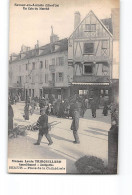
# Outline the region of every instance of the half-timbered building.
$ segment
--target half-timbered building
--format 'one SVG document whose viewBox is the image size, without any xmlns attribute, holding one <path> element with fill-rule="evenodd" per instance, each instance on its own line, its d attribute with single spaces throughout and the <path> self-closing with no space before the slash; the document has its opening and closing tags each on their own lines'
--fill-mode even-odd
<svg viewBox="0 0 132 195">
<path fill-rule="evenodd" d="M 91 10 L 86 17 L 80 22 L 80 13 L 78 12 L 75 13 L 74 30 L 70 36 L 68 40 L 68 60 L 69 72 L 72 72 L 74 77 L 70 78 L 71 86 L 71 94 L 80 94 L 80 95 L 84 94 L 88 96 L 88 98 L 93 97 L 91 98 L 96 98 L 97 102 L 100 103 L 100 97 L 109 96 L 110 90 L 109 86 L 110 82 L 111 75 L 112 59 L 112 33 L 109 31 L 112 31 L 109 20 L 104 20 L 105 24 L 100 20 L 98 18 Z"/>
</svg>

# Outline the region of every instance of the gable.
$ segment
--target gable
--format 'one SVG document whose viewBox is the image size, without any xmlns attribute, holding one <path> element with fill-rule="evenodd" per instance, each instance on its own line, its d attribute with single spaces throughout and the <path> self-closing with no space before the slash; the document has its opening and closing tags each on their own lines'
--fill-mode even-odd
<svg viewBox="0 0 132 195">
<path fill-rule="evenodd" d="M 82 20 L 78 27 L 77 27 L 69 38 L 80 39 L 85 38 L 89 39 L 87 38 L 94 38 L 92 37 L 96 38 L 107 37 L 112 37 L 112 34 L 110 32 L 105 26 L 102 22 L 102 21 L 97 18 L 95 14 L 91 11 L 90 11 L 88 15 Z"/>
</svg>

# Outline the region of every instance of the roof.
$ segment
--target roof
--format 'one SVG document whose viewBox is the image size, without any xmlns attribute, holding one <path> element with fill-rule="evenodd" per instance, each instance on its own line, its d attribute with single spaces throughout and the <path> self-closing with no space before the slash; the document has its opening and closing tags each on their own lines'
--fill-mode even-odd
<svg viewBox="0 0 132 195">
<path fill-rule="evenodd" d="M 108 31 L 108 29 L 102 21 L 96 16 L 92 10 L 91 10 L 84 18 L 74 30 L 70 36 L 68 37 L 70 38 L 81 24 L 85 19 L 87 17 L 91 14 L 93 14 L 95 17 L 104 28 L 109 34 L 112 38 L 112 33 L 111 33 L 109 29 Z"/>
<path fill-rule="evenodd" d="M 51 44 L 51 43 L 45 45 L 38 48 L 33 49 L 28 51 L 24 53 L 21 53 L 13 55 L 16 58 L 10 62 L 12 62 L 19 61 L 25 59 L 29 59 L 35 57 L 41 56 L 48 55 L 52 53 L 62 52 L 64 51 L 68 51 L 68 39 L 66 38 L 55 42 Z M 24 57 L 21 58 L 21 55 L 24 54 Z"/>
<path fill-rule="evenodd" d="M 107 18 L 105 19 L 101 19 L 102 22 L 110 32 L 112 35 L 113 33 L 112 22 L 112 18 Z"/>
</svg>

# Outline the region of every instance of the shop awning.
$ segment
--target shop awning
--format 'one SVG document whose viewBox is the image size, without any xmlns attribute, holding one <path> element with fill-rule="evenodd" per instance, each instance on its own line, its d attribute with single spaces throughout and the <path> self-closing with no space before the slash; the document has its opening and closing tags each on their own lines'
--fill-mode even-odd
<svg viewBox="0 0 132 195">
<path fill-rule="evenodd" d="M 101 85 L 105 86 L 103 85 L 109 85 L 109 83 L 74 83 L 73 81 L 72 85 L 92 85 L 97 86 L 95 85 L 103 86 Z"/>
</svg>

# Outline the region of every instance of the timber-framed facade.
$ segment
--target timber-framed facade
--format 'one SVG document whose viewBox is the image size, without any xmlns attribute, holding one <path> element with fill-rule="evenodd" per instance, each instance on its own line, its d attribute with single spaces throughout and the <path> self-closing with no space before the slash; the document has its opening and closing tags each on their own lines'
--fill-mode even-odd
<svg viewBox="0 0 132 195">
<path fill-rule="evenodd" d="M 112 66 L 112 46 L 113 48 L 112 41 L 113 41 L 112 34 L 112 29 L 109 30 L 111 24 L 111 20 L 109 19 L 110 22 L 105 26 L 104 23 L 107 23 L 108 20 L 102 21 L 97 18 L 93 11 L 90 11 L 86 17 L 80 22 L 80 13 L 78 12 L 75 13 L 75 17 L 77 17 L 76 21 L 79 22 L 75 26 L 74 32 L 71 35 L 68 40 L 68 64 L 71 73 L 73 71 L 73 76 L 71 84 L 71 91 L 76 94 L 84 94 L 89 97 L 98 99 L 98 104 L 100 104 L 100 98 L 105 96 L 109 96 L 111 92 L 109 85 L 110 85 L 111 74 Z"/>
</svg>

